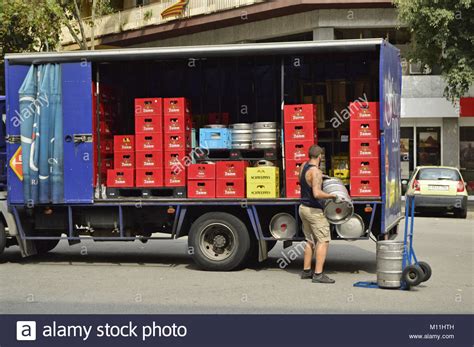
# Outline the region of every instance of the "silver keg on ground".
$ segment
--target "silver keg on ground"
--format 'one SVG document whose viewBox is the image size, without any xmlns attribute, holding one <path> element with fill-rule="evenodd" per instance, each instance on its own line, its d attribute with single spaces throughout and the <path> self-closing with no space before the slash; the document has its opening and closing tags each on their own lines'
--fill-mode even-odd
<svg viewBox="0 0 474 347">
<path fill-rule="evenodd" d="M 341 201 L 337 203 L 332 200 L 326 200 L 324 210 L 324 214 L 330 223 L 335 224 L 341 224 L 346 222 L 353 216 L 354 208 L 351 199 L 348 192 L 343 183 L 340 179 L 334 178 L 327 178 L 323 180 L 322 188 L 324 192 L 329 194 L 333 194 L 339 197 Z"/>
<path fill-rule="evenodd" d="M 279 130 L 279 126 L 277 122 L 256 122 L 252 124 L 252 148 L 257 149 L 278 148 L 280 131 Z"/>
<path fill-rule="evenodd" d="M 236 123 L 229 126 L 231 135 L 231 143 L 232 148 L 237 149 L 252 149 L 252 124 L 248 123 Z"/>
<path fill-rule="evenodd" d="M 403 241 L 384 240 L 377 242 L 376 255 L 376 261 L 377 285 L 382 288 L 398 288 L 401 286 L 401 282 L 403 259 L 404 245 Z"/>
</svg>

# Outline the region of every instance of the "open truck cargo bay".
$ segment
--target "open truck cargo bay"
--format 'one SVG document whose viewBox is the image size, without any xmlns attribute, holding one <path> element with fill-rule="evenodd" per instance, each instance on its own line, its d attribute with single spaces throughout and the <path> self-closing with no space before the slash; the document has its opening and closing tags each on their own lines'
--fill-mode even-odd
<svg viewBox="0 0 474 347">
<path fill-rule="evenodd" d="M 250 234 L 250 241 L 258 240 L 260 259 L 266 251 L 262 245 L 275 240 L 269 229 L 272 218 L 279 213 L 286 213 L 294 217 L 298 224 L 298 199 L 284 197 L 275 199 L 249 199 L 131 198 L 109 199 L 94 182 L 94 155 L 97 139 L 93 139 L 100 115 L 96 107 L 104 96 L 103 86 L 113 85 L 119 92 L 117 107 L 120 116 L 115 130 L 115 134 L 134 134 L 134 98 L 185 97 L 190 100 L 193 120 L 200 127 L 207 123 L 206 114 L 226 112 L 230 114 L 230 123 L 276 122 L 284 124 L 283 105 L 302 104 L 315 104 L 317 109 L 318 144 L 325 149 L 326 167 L 330 171 L 333 158 L 350 151 L 348 107 L 355 100 L 378 102 L 380 194 L 378 198 L 354 198 L 355 211 L 364 221 L 366 232 L 361 238 L 368 238 L 371 231 L 377 238 L 384 238 L 395 233 L 401 216 L 400 162 L 399 143 L 401 71 L 399 51 L 382 39 L 328 41 L 159 48 L 125 49 L 51 53 L 11 54 L 6 55 L 7 119 L 8 192 L 2 210 L 11 237 L 18 237 L 24 254 L 31 254 L 31 244 L 40 239 L 81 238 L 133 240 L 139 237 L 150 239 L 155 232 L 167 232 L 173 238 L 187 235 L 195 219 L 208 213 L 222 213 L 235 216 L 243 222 Z M 19 90 L 26 78 L 32 64 L 40 67 L 53 64 L 61 81 L 61 127 L 63 150 L 60 201 L 30 205 L 25 199 L 23 183 L 15 167 L 20 141 L 20 125 L 24 117 L 20 112 Z M 282 177 L 285 173 L 283 142 L 278 154 Z M 296 234 L 284 239 L 302 240 L 302 233 L 299 229 Z M 283 179 L 280 189 L 285 192 L 286 187 Z M 333 229 L 333 238 L 340 238 Z"/>
</svg>

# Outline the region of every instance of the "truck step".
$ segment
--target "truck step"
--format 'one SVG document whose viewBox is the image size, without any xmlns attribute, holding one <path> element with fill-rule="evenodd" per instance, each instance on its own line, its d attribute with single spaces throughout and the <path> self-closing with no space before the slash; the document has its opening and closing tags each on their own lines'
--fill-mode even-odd
<svg viewBox="0 0 474 347">
<path fill-rule="evenodd" d="M 195 154 L 197 162 L 208 161 L 237 160 L 235 161 L 246 160 L 250 160 L 254 161 L 263 160 L 267 160 L 271 161 L 278 160 L 281 156 L 280 149 L 267 148 L 269 149 L 208 149 L 204 155 L 198 156 Z"/>
<path fill-rule="evenodd" d="M 145 188 L 118 188 L 108 187 L 106 190 L 106 194 L 107 198 L 114 199 L 132 199 L 136 198 L 151 199 L 155 199 L 182 198 L 186 198 L 186 187 L 167 187 Z"/>
</svg>

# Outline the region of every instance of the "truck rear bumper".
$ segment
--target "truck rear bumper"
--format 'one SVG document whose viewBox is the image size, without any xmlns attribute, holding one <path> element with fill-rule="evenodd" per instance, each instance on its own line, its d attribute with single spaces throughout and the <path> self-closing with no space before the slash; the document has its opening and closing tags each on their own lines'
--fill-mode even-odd
<svg viewBox="0 0 474 347">
<path fill-rule="evenodd" d="M 423 208 L 427 207 L 438 208 L 442 208 L 450 210 L 457 209 L 462 209 L 466 208 L 467 204 L 467 196 L 439 196 L 419 195 L 415 195 L 415 204 L 416 208 Z"/>
</svg>

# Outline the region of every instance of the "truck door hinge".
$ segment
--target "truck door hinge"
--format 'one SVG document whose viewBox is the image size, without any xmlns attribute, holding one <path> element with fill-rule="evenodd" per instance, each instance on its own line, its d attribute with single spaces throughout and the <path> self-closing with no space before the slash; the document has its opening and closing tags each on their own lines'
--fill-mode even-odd
<svg viewBox="0 0 474 347">
<path fill-rule="evenodd" d="M 74 143 L 92 143 L 93 141 L 93 139 L 92 134 L 74 134 Z"/>
</svg>

